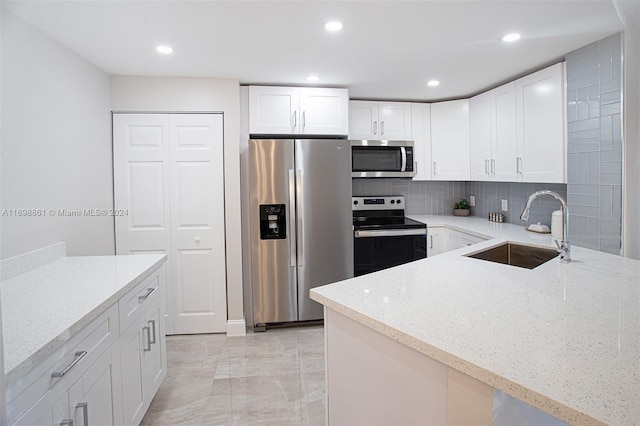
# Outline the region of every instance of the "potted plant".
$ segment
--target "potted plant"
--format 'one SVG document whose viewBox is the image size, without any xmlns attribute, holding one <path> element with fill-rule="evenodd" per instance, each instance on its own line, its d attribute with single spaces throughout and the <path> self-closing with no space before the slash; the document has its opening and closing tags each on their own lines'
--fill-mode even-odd
<svg viewBox="0 0 640 426">
<path fill-rule="evenodd" d="M 464 198 L 454 204 L 453 214 L 456 216 L 469 216 L 470 212 L 470 206 L 467 201 L 467 200 Z"/>
</svg>

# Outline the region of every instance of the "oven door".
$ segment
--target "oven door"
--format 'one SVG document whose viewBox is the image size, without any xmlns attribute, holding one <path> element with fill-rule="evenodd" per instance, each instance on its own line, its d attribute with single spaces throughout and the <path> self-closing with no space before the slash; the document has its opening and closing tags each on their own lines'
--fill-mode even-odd
<svg viewBox="0 0 640 426">
<path fill-rule="evenodd" d="M 416 229 L 378 230 L 355 230 L 354 235 L 354 275 L 358 276 L 421 259 L 426 257 L 426 228 Z"/>
</svg>

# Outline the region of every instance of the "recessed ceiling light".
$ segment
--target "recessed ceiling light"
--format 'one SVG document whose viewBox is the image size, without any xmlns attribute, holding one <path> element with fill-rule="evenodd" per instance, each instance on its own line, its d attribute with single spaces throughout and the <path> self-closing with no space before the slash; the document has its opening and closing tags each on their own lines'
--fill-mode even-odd
<svg viewBox="0 0 640 426">
<path fill-rule="evenodd" d="M 330 21 L 325 24 L 325 29 L 328 31 L 334 32 L 339 31 L 343 28 L 343 24 L 341 22 L 335 21 Z"/>
<path fill-rule="evenodd" d="M 437 80 L 431 80 L 427 82 L 427 85 L 431 87 L 435 87 L 439 85 L 441 83 Z"/>
<path fill-rule="evenodd" d="M 315 75 L 308 75 L 310 76 L 306 77 L 306 80 L 310 82 L 315 82 L 319 80 L 320 79 L 319 76 Z"/>
<path fill-rule="evenodd" d="M 173 48 L 172 48 L 169 46 L 164 45 L 160 45 L 156 47 L 156 51 L 159 53 L 164 54 L 169 54 L 173 53 Z"/>
<path fill-rule="evenodd" d="M 511 33 L 502 37 L 501 40 L 505 42 L 513 42 L 518 40 L 521 38 L 521 34 L 519 33 Z"/>
</svg>

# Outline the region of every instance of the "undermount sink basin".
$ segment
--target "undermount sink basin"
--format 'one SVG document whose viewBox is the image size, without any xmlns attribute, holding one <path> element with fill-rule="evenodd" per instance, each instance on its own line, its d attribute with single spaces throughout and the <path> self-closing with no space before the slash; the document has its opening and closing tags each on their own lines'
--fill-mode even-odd
<svg viewBox="0 0 640 426">
<path fill-rule="evenodd" d="M 532 269 L 558 256 L 556 249 L 537 247 L 507 242 L 500 245 L 478 252 L 472 254 L 466 255 L 468 257 L 525 268 Z"/>
</svg>

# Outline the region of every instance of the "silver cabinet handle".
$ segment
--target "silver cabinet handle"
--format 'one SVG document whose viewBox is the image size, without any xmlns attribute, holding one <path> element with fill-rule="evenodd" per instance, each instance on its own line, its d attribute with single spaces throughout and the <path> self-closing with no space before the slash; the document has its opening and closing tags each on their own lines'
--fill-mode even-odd
<svg viewBox="0 0 640 426">
<path fill-rule="evenodd" d="M 306 111 L 303 111 L 302 116 L 302 126 L 303 128 L 306 127 Z"/>
<path fill-rule="evenodd" d="M 76 409 L 79 408 L 83 409 L 83 415 L 84 425 L 82 426 L 89 426 L 88 411 L 88 403 L 86 402 L 82 403 L 78 403 L 76 406 Z"/>
<path fill-rule="evenodd" d="M 384 135 L 384 121 L 381 121 L 380 125 L 381 129 L 381 135 Z"/>
<path fill-rule="evenodd" d="M 517 172 L 518 174 L 522 174 L 522 157 L 518 157 L 516 158 L 517 162 Z"/>
<path fill-rule="evenodd" d="M 430 248 L 433 249 L 433 235 L 430 235 Z"/>
<path fill-rule="evenodd" d="M 487 159 L 485 159 L 485 174 L 489 174 L 489 160 Z"/>
<path fill-rule="evenodd" d="M 294 237 L 295 221 L 296 217 L 295 212 L 295 172 L 292 168 L 289 171 L 289 202 L 288 206 L 289 210 L 288 227 L 289 231 L 290 253 L 290 266 L 295 268 L 296 264 L 296 242 Z"/>
<path fill-rule="evenodd" d="M 61 371 L 57 372 L 53 372 L 51 375 L 52 378 L 60 378 L 67 374 L 78 362 L 87 355 L 87 351 L 79 351 L 74 353 L 75 357 L 73 361 L 66 367 Z"/>
<path fill-rule="evenodd" d="M 156 344 L 156 331 L 155 320 L 149 320 L 148 323 L 149 324 L 151 325 L 151 330 L 153 330 L 149 333 L 153 335 L 153 340 L 150 339 L 150 344 Z"/>
<path fill-rule="evenodd" d="M 61 426 L 73 426 L 73 420 L 71 419 L 64 419 L 66 420 L 62 420 L 59 424 Z"/>
<path fill-rule="evenodd" d="M 147 298 L 148 298 L 151 293 L 156 289 L 154 288 L 147 288 L 147 291 L 145 295 L 139 296 L 138 297 L 138 303 L 144 302 L 143 301 Z"/>
<path fill-rule="evenodd" d="M 151 346 L 150 331 L 150 327 L 146 326 L 144 326 L 143 328 L 142 326 L 143 334 L 144 334 L 145 329 L 147 333 L 147 347 L 143 347 L 143 351 L 151 351 Z M 143 338 L 144 340 L 144 335 Z"/>
<path fill-rule="evenodd" d="M 436 175 L 436 161 L 433 161 L 433 175 Z"/>
<path fill-rule="evenodd" d="M 297 111 L 294 111 L 293 115 L 292 119 L 293 117 L 293 129 L 295 129 L 297 125 Z"/>
<path fill-rule="evenodd" d="M 495 175 L 495 159 L 491 159 L 491 174 L 494 175 Z"/>
<path fill-rule="evenodd" d="M 377 121 L 374 121 L 373 124 L 373 134 L 376 135 L 377 133 Z"/>
</svg>

